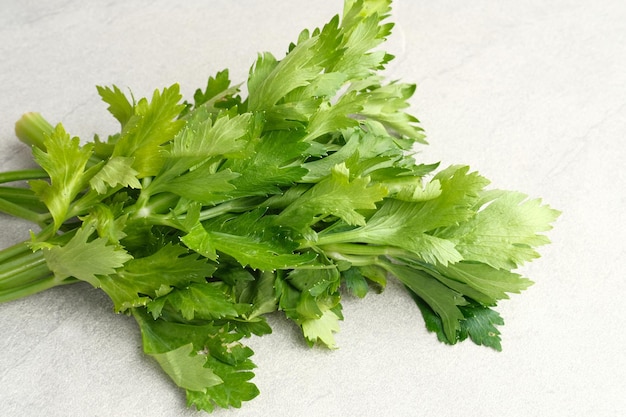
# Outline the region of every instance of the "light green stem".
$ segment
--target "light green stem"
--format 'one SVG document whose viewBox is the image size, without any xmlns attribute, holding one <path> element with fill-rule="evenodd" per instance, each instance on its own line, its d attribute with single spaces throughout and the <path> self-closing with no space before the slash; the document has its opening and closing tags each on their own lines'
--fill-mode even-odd
<svg viewBox="0 0 626 417">
<path fill-rule="evenodd" d="M 28 296 L 56 286 L 79 282 L 76 278 L 70 278 L 60 280 L 55 277 L 48 267 L 42 250 L 33 252 L 30 248 L 27 242 L 22 242 L 0 251 L 0 302 L 4 302 L 14 300 Z M 62 241 L 66 237 L 60 237 Z"/>
<path fill-rule="evenodd" d="M 16 204 L 2 198 L 0 198 L 0 211 L 10 215 L 30 221 L 41 226 L 46 220 L 50 219 L 49 213 L 38 213 L 22 206 L 23 205 Z"/>
<path fill-rule="evenodd" d="M 30 146 L 34 146 L 46 151 L 44 140 L 46 136 L 51 135 L 54 131 L 54 127 L 39 113 L 31 112 L 23 115 L 16 123 L 15 128 L 15 132 L 18 138 L 24 143 Z"/>
<path fill-rule="evenodd" d="M 7 183 L 21 181 L 25 181 L 34 179 L 38 179 L 47 178 L 48 176 L 47 172 L 42 169 L 30 169 L 26 170 L 22 170 L 10 171 L 0 173 L 0 183 Z"/>
<path fill-rule="evenodd" d="M 56 280 L 53 276 L 49 276 L 46 278 L 29 282 L 23 286 L 6 290 L 0 289 L 0 303 L 11 301 L 27 297 L 54 287 L 64 285 L 80 282 L 78 279 L 71 278 L 61 281 Z"/>
</svg>

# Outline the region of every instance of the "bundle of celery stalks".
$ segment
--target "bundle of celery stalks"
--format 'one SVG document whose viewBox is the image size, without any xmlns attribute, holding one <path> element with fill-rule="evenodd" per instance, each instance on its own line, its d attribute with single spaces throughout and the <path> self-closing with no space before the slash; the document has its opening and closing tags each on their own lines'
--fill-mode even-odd
<svg viewBox="0 0 626 417">
<path fill-rule="evenodd" d="M 321 29 L 303 31 L 281 60 L 268 53 L 260 54 L 249 72 L 245 97 L 229 80 L 227 70 L 218 73 L 188 101 L 182 99 L 177 85 L 155 91 L 151 98 L 133 99 L 116 87 L 98 87 L 98 92 L 121 127 L 117 133 L 87 142 L 71 136 L 61 124 L 51 125 L 38 113 L 25 114 L 16 124 L 17 137 L 31 147 L 36 169 L 0 173 L 0 211 L 33 222 L 35 231 L 24 242 L 0 251 L 0 302 L 18 299 L 57 286 L 85 281 L 109 295 L 116 311 L 134 316 L 141 330 L 145 350 L 186 393 L 188 404 L 209 412 L 218 407 L 237 407 L 259 394 L 252 380 L 252 350 L 241 343 L 243 338 L 272 332 L 265 316 L 279 310 L 300 327 L 307 343 L 332 347 L 342 317 L 341 298 L 346 292 L 362 298 L 371 290 L 382 291 L 388 279 L 398 279 L 415 298 L 428 328 L 449 345 L 465 339 L 500 350 L 498 301 L 527 288 L 532 282 L 512 270 L 538 256 L 535 248 L 549 242 L 542 232 L 548 231 L 559 212 L 521 193 L 487 188 L 489 181 L 464 165 L 440 169 L 436 163 L 416 163 L 413 147 L 426 141 L 416 118 L 406 112 L 415 85 L 386 81 L 380 72 L 393 57 L 379 48 L 391 31 L 390 0 L 346 0 L 342 17 L 336 16 Z"/>
</svg>

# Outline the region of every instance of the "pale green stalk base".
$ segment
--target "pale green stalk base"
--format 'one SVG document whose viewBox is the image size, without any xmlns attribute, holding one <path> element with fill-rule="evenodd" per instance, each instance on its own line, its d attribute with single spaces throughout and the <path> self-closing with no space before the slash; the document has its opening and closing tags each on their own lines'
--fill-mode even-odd
<svg viewBox="0 0 626 417">
<path fill-rule="evenodd" d="M 5 302 L 29 296 L 53 287 L 63 285 L 79 282 L 77 279 L 71 278 L 60 280 L 54 277 L 54 276 L 47 266 L 42 249 L 34 252 L 29 247 L 27 242 L 22 242 L 0 251 L 0 302 Z"/>
</svg>

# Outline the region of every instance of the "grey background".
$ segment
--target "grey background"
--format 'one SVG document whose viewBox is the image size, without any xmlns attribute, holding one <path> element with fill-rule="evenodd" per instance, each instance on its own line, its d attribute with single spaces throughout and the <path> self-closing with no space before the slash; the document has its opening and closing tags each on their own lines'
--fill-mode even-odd
<svg viewBox="0 0 626 417">
<path fill-rule="evenodd" d="M 273 316 L 274 334 L 251 340 L 261 395 L 240 410 L 217 411 L 215 416 L 618 416 L 624 411 L 625 359 L 624 282 L 626 187 L 626 3 L 620 0 L 494 1 L 396 1 L 392 20 L 398 24 L 385 48 L 398 57 L 389 67 L 388 76 L 419 84 L 412 110 L 421 119 L 431 145 L 420 148 L 419 161 L 468 164 L 492 180 L 494 187 L 517 190 L 540 197 L 563 212 L 540 259 L 521 270 L 537 284 L 499 306 L 505 321 L 501 354 L 466 342 L 449 348 L 427 333 L 416 306 L 397 284 L 391 283 L 386 293 L 361 300 L 346 298 L 337 351 L 307 348 L 293 325 Z M 13 124 L 25 111 L 39 111 L 52 121 L 62 121 L 69 132 L 84 138 L 114 132 L 117 127 L 96 94 L 95 85 L 119 85 L 140 97 L 178 81 L 187 97 L 219 69 L 230 68 L 233 80 L 243 81 L 257 52 L 267 50 L 281 56 L 300 30 L 321 25 L 342 8 L 342 1 L 153 1 L 3 0 L 0 6 L 0 168 L 6 170 L 29 166 L 29 151 L 14 138 Z M 132 318 L 113 314 L 110 301 L 98 291 L 80 283 L 0 306 L 0 416 L 190 416 L 203 414 L 185 409 L 184 396 L 142 352 L 139 333 Z M 28 224 L 0 216 L 0 243 L 3 247 L 28 237 Z"/>
</svg>

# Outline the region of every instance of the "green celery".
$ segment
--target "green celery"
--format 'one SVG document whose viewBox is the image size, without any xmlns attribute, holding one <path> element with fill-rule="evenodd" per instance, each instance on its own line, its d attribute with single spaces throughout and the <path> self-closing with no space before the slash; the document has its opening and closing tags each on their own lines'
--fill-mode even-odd
<svg viewBox="0 0 626 417">
<path fill-rule="evenodd" d="M 533 284 L 513 270 L 538 256 L 537 248 L 549 242 L 545 235 L 560 213 L 521 193 L 488 189 L 489 181 L 465 165 L 439 169 L 439 163 L 417 164 L 413 147 L 427 142 L 417 119 L 407 111 L 416 85 L 386 80 L 381 72 L 393 57 L 379 48 L 391 32 L 391 0 L 345 0 L 344 11 L 319 29 L 303 30 L 282 59 L 269 53 L 260 54 L 248 73 L 246 97 L 225 70 L 209 78 L 205 88 L 196 90 L 191 101 L 183 101 L 179 84 L 156 90 L 150 98 L 127 97 L 118 86 L 96 88 L 111 114 L 119 123 L 119 130 L 104 140 L 82 141 L 37 113 L 27 113 L 16 124 L 16 136 L 31 148 L 36 168 L 0 173 L 0 183 L 23 183 L 0 187 L 0 212 L 30 221 L 42 229 L 28 240 L 0 251 L 0 302 L 22 298 L 56 286 L 84 282 L 107 293 L 115 311 L 133 315 L 141 331 L 144 350 L 186 394 L 188 405 L 210 412 L 217 408 L 239 407 L 260 393 L 253 383 L 252 351 L 242 343 L 245 338 L 272 332 L 266 315 L 279 311 L 299 327 L 306 344 L 336 348 L 335 334 L 343 317 L 342 300 L 346 291 L 362 299 L 372 286 L 382 292 L 389 278 L 401 282 L 418 305 L 427 327 L 441 342 L 453 344 L 463 340 L 501 350 L 499 326 L 504 322 L 494 309 L 499 301 Z"/>
</svg>

